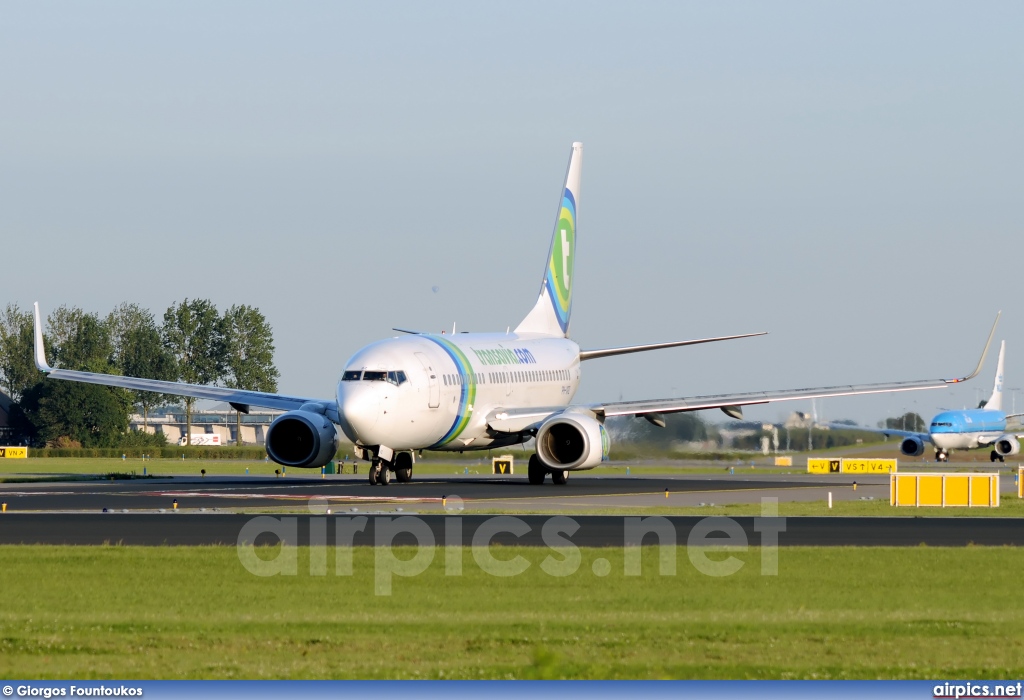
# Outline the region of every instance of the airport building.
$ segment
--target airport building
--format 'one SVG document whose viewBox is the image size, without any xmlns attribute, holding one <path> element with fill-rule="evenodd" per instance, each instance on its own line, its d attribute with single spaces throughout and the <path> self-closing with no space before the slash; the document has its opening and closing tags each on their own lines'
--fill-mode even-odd
<svg viewBox="0 0 1024 700">
<path fill-rule="evenodd" d="M 236 443 L 236 411 L 223 404 L 207 410 L 194 410 L 192 416 L 192 427 L 193 445 L 198 442 L 197 435 L 219 435 L 218 443 L 224 445 Z M 186 432 L 185 411 L 179 407 L 172 407 L 162 413 L 148 416 L 148 424 L 140 414 L 132 414 L 131 419 L 131 429 L 152 433 L 161 433 L 165 435 L 168 444 L 178 444 Z M 266 432 L 270 425 L 282 412 L 266 409 L 260 409 L 241 415 L 241 436 L 243 444 L 254 445 L 264 445 Z"/>
</svg>

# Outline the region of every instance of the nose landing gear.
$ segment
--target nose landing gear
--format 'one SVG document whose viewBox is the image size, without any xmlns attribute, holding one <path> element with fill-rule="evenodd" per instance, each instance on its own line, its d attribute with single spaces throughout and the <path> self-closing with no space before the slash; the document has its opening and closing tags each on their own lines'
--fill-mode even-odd
<svg viewBox="0 0 1024 700">
<path fill-rule="evenodd" d="M 948 462 L 948 454 L 947 450 L 943 449 L 937 449 L 935 452 L 935 462 Z"/>
</svg>

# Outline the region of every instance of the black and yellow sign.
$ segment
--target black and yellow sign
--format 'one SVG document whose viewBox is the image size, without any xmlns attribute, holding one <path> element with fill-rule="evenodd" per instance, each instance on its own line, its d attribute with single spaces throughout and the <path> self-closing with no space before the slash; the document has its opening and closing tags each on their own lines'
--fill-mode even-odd
<svg viewBox="0 0 1024 700">
<path fill-rule="evenodd" d="M 27 458 L 28 454 L 28 447 L 0 447 L 0 458 Z"/>
<path fill-rule="evenodd" d="M 897 459 L 843 459 L 842 469 L 843 473 L 856 474 L 885 474 L 897 472 Z"/>
<path fill-rule="evenodd" d="M 882 474 L 895 473 L 897 469 L 897 459 L 846 459 L 808 458 L 807 463 L 808 473 L 815 474 Z"/>
<path fill-rule="evenodd" d="M 504 456 L 502 457 L 494 457 L 492 463 L 492 474 L 510 475 L 513 474 L 513 458 L 509 456 Z"/>
<path fill-rule="evenodd" d="M 815 474 L 831 474 L 840 473 L 842 461 L 838 459 L 816 458 L 808 458 L 807 463 L 808 473 Z"/>
</svg>

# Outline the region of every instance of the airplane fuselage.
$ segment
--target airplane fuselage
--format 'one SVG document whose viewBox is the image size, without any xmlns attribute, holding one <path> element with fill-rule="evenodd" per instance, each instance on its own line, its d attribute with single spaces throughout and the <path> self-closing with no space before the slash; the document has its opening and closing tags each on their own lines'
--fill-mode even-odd
<svg viewBox="0 0 1024 700">
<path fill-rule="evenodd" d="M 1007 424 L 1006 415 L 1002 410 L 970 409 L 958 411 L 948 411 L 937 414 L 932 420 L 929 429 L 929 434 L 934 445 L 941 450 L 957 450 L 974 449 L 990 444 L 998 437 L 1005 433 Z"/>
<path fill-rule="evenodd" d="M 567 406 L 576 393 L 580 378 L 579 346 L 566 338 L 520 336 L 514 333 L 502 334 L 463 333 L 452 335 L 415 334 L 383 340 L 362 348 L 348 361 L 336 389 L 341 431 L 356 445 L 384 445 L 396 451 L 424 449 L 458 451 L 498 447 L 522 442 L 520 436 L 488 430 L 488 417 L 502 409 Z"/>
</svg>

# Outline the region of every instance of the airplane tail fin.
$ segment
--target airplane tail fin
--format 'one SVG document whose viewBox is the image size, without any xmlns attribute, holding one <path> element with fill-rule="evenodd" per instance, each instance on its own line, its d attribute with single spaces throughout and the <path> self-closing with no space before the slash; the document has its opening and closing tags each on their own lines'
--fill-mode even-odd
<svg viewBox="0 0 1024 700">
<path fill-rule="evenodd" d="M 1000 351 L 998 356 L 997 367 L 992 395 L 984 404 L 984 408 L 992 410 L 1002 410 L 1003 406 L 1002 401 L 1002 397 L 1004 378 L 1004 366 L 1005 340 L 1001 342 Z"/>
<path fill-rule="evenodd" d="M 565 179 L 559 198 L 558 212 L 546 263 L 542 285 L 537 303 L 527 316 L 515 329 L 515 333 L 531 333 L 557 337 L 567 337 L 572 303 L 572 283 L 574 276 L 575 251 L 582 156 L 582 142 L 573 142 Z"/>
</svg>

